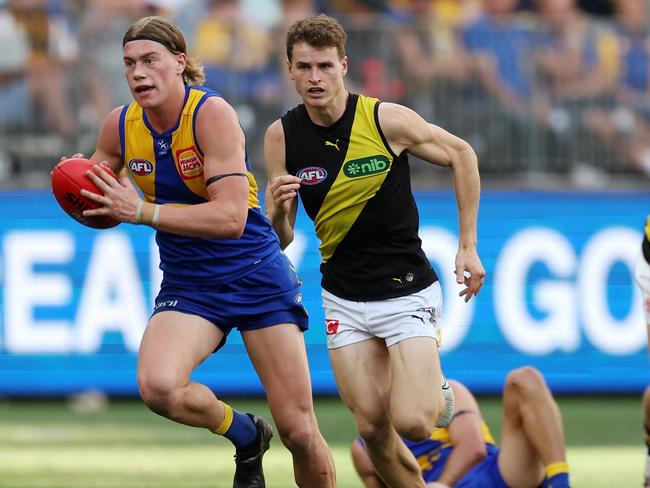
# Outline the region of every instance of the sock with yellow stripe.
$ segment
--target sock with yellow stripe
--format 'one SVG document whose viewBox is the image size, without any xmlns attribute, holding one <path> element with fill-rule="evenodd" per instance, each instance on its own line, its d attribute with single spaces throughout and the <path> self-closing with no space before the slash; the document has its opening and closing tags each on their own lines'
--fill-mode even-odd
<svg viewBox="0 0 650 488">
<path fill-rule="evenodd" d="M 224 436 L 232 442 L 236 448 L 241 448 L 249 445 L 257 438 L 257 427 L 249 415 L 240 413 L 233 409 L 229 405 L 224 403 L 224 418 L 222 422 L 217 428 L 213 430 L 213 433 Z"/>
<path fill-rule="evenodd" d="M 561 462 L 557 463 L 553 463 L 548 465 L 544 468 L 547 480 L 546 487 L 551 488 L 569 488 L 569 468 L 567 462 Z"/>
</svg>

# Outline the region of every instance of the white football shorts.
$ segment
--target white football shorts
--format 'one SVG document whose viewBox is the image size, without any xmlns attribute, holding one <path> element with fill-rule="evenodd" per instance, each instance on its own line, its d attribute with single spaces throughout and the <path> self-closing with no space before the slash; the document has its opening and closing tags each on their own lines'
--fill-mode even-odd
<svg viewBox="0 0 650 488">
<path fill-rule="evenodd" d="M 442 293 L 440 285 L 438 281 L 426 288 L 410 295 L 383 300 L 359 302 L 342 299 L 325 290 L 321 290 L 325 315 L 328 349 L 334 349 L 377 337 L 383 339 L 389 347 L 405 339 L 416 337 L 432 337 L 440 344 L 440 329 L 442 313 Z"/>
<path fill-rule="evenodd" d="M 634 270 L 635 279 L 642 293 L 642 298 L 645 314 L 646 324 L 650 325 L 650 265 L 645 259 L 642 253 L 639 253 L 635 263 Z"/>
</svg>

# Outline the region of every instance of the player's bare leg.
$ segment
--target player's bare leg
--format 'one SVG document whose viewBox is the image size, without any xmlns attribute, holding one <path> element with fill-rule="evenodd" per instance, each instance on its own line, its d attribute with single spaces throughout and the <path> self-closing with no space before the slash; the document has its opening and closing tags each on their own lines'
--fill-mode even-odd
<svg viewBox="0 0 650 488">
<path fill-rule="evenodd" d="M 335 487 L 336 481 L 334 465 L 330 450 L 320 432 L 313 409 L 312 391 L 303 333 L 294 324 L 284 324 L 242 333 L 249 355 L 266 390 L 269 406 L 282 441 L 292 454 L 295 479 L 298 486 L 312 488 Z"/>
<path fill-rule="evenodd" d="M 507 377 L 503 396 L 504 408 L 504 417 L 499 467 L 505 481 L 513 488 L 532 488 L 538 486 L 545 476 L 545 469 L 567 469 L 566 462 L 564 434 L 561 415 L 557 405 L 541 374 L 533 367 L 524 367 L 512 371 Z"/>
<path fill-rule="evenodd" d="M 645 468 L 644 475 L 644 488 L 650 488 L 650 386 L 646 388 L 643 397 L 644 425 L 646 437 L 646 442 L 647 452 Z"/>
<path fill-rule="evenodd" d="M 425 487 L 419 466 L 413 455 L 400 438 L 392 424 L 389 412 L 389 391 L 391 379 L 389 354 L 383 340 L 373 338 L 342 347 L 329 350 L 332 366 L 341 398 L 354 415 L 357 431 L 364 440 L 368 454 L 377 472 L 387 486 L 393 488 L 416 488 Z"/>
<path fill-rule="evenodd" d="M 192 426 L 203 427 L 230 440 L 236 448 L 236 467 L 233 486 L 250 488 L 265 486 L 262 465 L 262 456 L 268 448 L 272 434 L 271 427 L 265 420 L 258 417 L 238 412 L 218 399 L 208 387 L 188 379 L 191 372 L 213 352 L 223 339 L 223 333 L 212 323 L 198 316 L 171 311 L 155 314 L 150 320 L 142 340 L 138 364 L 138 383 L 143 400 L 153 411 L 174 421 Z"/>
<path fill-rule="evenodd" d="M 441 388 L 442 384 L 442 376 L 437 343 L 435 339 L 428 337 L 417 337 L 403 340 L 388 348 L 390 357 L 391 379 L 389 403 L 392 422 L 399 434 L 406 439 L 417 442 L 424 440 L 432 434 L 437 421 L 445 406 Z"/>
<path fill-rule="evenodd" d="M 362 481 L 365 488 L 385 488 L 386 486 L 377 475 L 374 467 L 365 450 L 358 439 L 351 444 L 351 454 L 354 467 Z"/>
<path fill-rule="evenodd" d="M 224 419 L 224 405 L 208 387 L 189 379 L 191 372 L 213 352 L 223 338 L 223 333 L 210 322 L 200 317 L 172 311 L 166 311 L 154 315 L 149 321 L 142 340 L 138 360 L 138 383 L 143 400 L 151 410 L 174 421 L 193 426 L 215 430 Z"/>
</svg>

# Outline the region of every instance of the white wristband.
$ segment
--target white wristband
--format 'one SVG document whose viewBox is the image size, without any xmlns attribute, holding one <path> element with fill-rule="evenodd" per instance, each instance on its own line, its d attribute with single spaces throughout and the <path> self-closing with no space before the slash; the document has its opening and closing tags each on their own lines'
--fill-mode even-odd
<svg viewBox="0 0 650 488">
<path fill-rule="evenodd" d="M 160 205 L 156 203 L 154 210 L 151 225 L 154 229 L 158 227 L 159 216 L 160 210 Z"/>
<path fill-rule="evenodd" d="M 135 215 L 134 222 L 137 225 L 141 223 L 141 217 L 142 211 L 144 207 L 145 202 L 144 201 L 140 201 L 136 209 Z"/>
</svg>

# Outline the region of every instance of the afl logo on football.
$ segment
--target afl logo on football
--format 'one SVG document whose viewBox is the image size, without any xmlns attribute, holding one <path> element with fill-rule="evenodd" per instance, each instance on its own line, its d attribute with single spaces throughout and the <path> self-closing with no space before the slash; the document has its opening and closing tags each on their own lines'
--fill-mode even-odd
<svg viewBox="0 0 650 488">
<path fill-rule="evenodd" d="M 327 173 L 325 169 L 316 166 L 312 166 L 303 169 L 297 173 L 297 177 L 301 179 L 302 183 L 308 185 L 315 185 L 324 181 L 327 177 Z"/>
<path fill-rule="evenodd" d="M 147 176 L 153 172 L 153 164 L 147 160 L 143 159 L 131 159 L 128 164 L 128 167 L 131 173 L 137 176 Z"/>
</svg>

